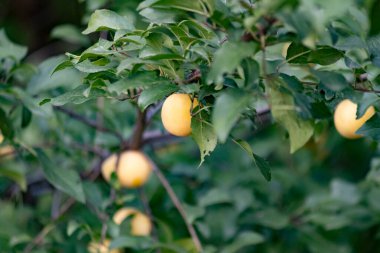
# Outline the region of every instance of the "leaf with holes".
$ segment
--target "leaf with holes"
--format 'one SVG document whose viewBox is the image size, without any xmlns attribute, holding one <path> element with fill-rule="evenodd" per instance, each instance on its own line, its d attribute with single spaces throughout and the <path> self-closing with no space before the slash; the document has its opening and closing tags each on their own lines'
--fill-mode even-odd
<svg viewBox="0 0 380 253">
<path fill-rule="evenodd" d="M 204 161 L 205 157 L 209 155 L 215 148 L 217 144 L 217 137 L 214 130 L 213 126 L 209 122 L 209 115 L 204 111 L 195 112 L 196 114 L 192 119 L 191 125 L 192 131 L 192 136 L 198 145 L 200 150 L 201 156 L 201 161 L 199 165 L 200 167 Z"/>
</svg>

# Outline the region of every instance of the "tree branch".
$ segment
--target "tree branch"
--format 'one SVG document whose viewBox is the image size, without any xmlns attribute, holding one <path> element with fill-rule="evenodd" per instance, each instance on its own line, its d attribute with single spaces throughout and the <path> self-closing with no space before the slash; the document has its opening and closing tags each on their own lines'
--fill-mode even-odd
<svg viewBox="0 0 380 253">
<path fill-rule="evenodd" d="M 145 129 L 146 123 L 146 111 L 140 111 L 138 108 L 137 110 L 137 116 L 135 128 L 130 140 L 130 149 L 134 150 L 138 150 L 142 146 L 143 134 Z"/>
<path fill-rule="evenodd" d="M 87 118 L 73 111 L 63 107 L 59 106 L 54 106 L 53 108 L 58 111 L 59 111 L 76 120 L 97 130 L 98 131 L 102 132 L 109 133 L 115 136 L 121 140 L 123 140 L 124 139 L 122 135 L 116 131 L 113 130 L 97 124 L 97 122 Z"/>
<path fill-rule="evenodd" d="M 167 192 L 171 200 L 180 214 L 182 218 L 186 225 L 188 231 L 191 237 L 198 252 L 203 252 L 202 245 L 193 225 L 188 221 L 186 213 L 181 203 L 170 184 L 164 175 L 161 171 L 156 165 L 153 161 L 151 161 L 152 167 L 159 180 Z"/>
</svg>

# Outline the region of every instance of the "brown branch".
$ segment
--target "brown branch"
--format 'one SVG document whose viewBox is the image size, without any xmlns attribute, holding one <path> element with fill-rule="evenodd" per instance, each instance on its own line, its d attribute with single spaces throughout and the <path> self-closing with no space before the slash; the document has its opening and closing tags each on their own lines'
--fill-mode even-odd
<svg viewBox="0 0 380 253">
<path fill-rule="evenodd" d="M 380 94 L 380 90 L 373 90 L 357 87 L 355 87 L 351 85 L 351 86 L 354 90 L 366 93 L 371 93 Z M 305 81 L 301 81 L 302 84 L 316 86 L 319 84 L 315 82 L 313 82 Z"/>
<path fill-rule="evenodd" d="M 201 77 L 201 71 L 198 69 L 194 69 L 189 75 L 184 82 L 186 84 L 188 84 L 199 81 Z"/>
<path fill-rule="evenodd" d="M 181 216 L 186 225 L 188 231 L 191 237 L 198 252 L 203 252 L 202 245 L 193 225 L 191 224 L 187 218 L 186 212 L 185 211 L 181 203 L 170 184 L 164 175 L 161 171 L 156 165 L 153 161 L 151 161 L 152 167 L 159 180 L 167 192 L 171 200 Z"/>
<path fill-rule="evenodd" d="M 119 133 L 118 132 L 113 130 L 97 124 L 97 122 L 87 118 L 73 111 L 63 107 L 59 106 L 54 106 L 53 108 L 56 110 L 61 112 L 72 118 L 101 132 L 109 133 L 115 136 L 121 140 L 123 140 L 123 136 Z"/>
<path fill-rule="evenodd" d="M 142 146 L 143 134 L 145 129 L 146 123 L 146 111 L 140 111 L 138 108 L 137 110 L 137 116 L 135 128 L 131 137 L 130 142 L 130 149 L 137 150 Z"/>
<path fill-rule="evenodd" d="M 142 145 L 147 145 L 156 144 L 179 141 L 181 138 L 178 137 L 170 134 L 168 133 L 162 133 L 158 131 L 147 132 L 144 136 L 142 143 Z"/>
</svg>

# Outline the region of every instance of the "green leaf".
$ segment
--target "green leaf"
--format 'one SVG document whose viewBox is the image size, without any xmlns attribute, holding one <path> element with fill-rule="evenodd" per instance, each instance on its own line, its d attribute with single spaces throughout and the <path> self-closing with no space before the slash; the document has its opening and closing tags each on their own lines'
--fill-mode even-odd
<svg viewBox="0 0 380 253">
<path fill-rule="evenodd" d="M 349 85 L 347 81 L 343 75 L 339 73 L 327 71 L 312 71 L 312 72 L 320 81 L 322 85 L 322 87 L 326 87 L 331 90 L 334 91 L 341 91 L 346 88 L 350 86 Z"/>
<path fill-rule="evenodd" d="M 57 65 L 54 69 L 52 73 L 52 75 L 56 72 L 60 71 L 67 68 L 74 67 L 74 65 L 70 60 L 66 60 L 68 61 L 65 61 Z"/>
<path fill-rule="evenodd" d="M 134 25 L 132 23 L 132 17 L 131 19 L 127 19 L 127 18 L 116 13 L 112 11 L 104 9 L 99 9 L 101 10 L 96 10 L 91 16 L 89 21 L 88 26 L 82 33 L 84 34 L 88 34 L 94 32 L 104 30 L 117 30 L 124 29 L 128 31 L 130 31 L 134 29 Z"/>
<path fill-rule="evenodd" d="M 74 68 L 69 68 L 70 64 L 66 61 L 66 57 L 62 56 L 49 58 L 41 63 L 38 67 L 38 72 L 30 81 L 27 86 L 28 93 L 33 95 L 41 93 L 45 91 L 55 89 L 58 87 L 73 88 L 78 84 L 83 82 L 84 74 Z"/>
<path fill-rule="evenodd" d="M 205 214 L 206 210 L 202 207 L 198 206 L 193 206 L 187 205 L 186 202 L 183 206 L 185 210 L 187 221 L 192 224 L 197 219 L 201 217 Z"/>
<path fill-rule="evenodd" d="M 0 29 L 0 59 L 10 57 L 17 61 L 19 61 L 26 56 L 27 50 L 27 48 L 16 44 L 10 41 L 6 35 L 5 31 L 4 29 Z"/>
<path fill-rule="evenodd" d="M 255 53 L 257 49 L 257 45 L 252 43 L 236 42 L 227 42 L 222 45 L 222 47 L 216 51 L 212 65 L 206 81 L 210 84 L 214 82 L 218 84 L 223 82 L 223 74 L 228 73 L 232 73 L 239 65 L 243 59 L 251 56 Z"/>
<path fill-rule="evenodd" d="M 234 142 L 235 143 L 245 151 L 252 159 L 255 166 L 256 167 L 260 170 L 261 173 L 267 181 L 271 181 L 271 170 L 269 164 L 266 160 L 259 156 L 253 153 L 253 151 L 251 147 L 246 141 L 242 140 L 238 140 L 232 139 Z"/>
<path fill-rule="evenodd" d="M 3 111 L 0 107 L 0 129 L 2 134 L 7 137 L 11 139 L 14 135 L 14 132 L 12 124 L 7 115 L 5 111 Z"/>
<path fill-rule="evenodd" d="M 32 117 L 32 113 L 31 112 L 27 107 L 23 106 L 22 109 L 22 116 L 21 127 L 24 128 L 28 126 L 31 121 Z"/>
<path fill-rule="evenodd" d="M 286 59 L 287 59 L 289 63 L 297 63 L 299 64 L 314 63 L 322 65 L 329 65 L 336 62 L 344 56 L 343 52 L 339 50 L 329 46 L 318 46 L 314 51 L 308 48 L 301 44 L 293 42 L 289 47 L 287 51 Z"/>
<path fill-rule="evenodd" d="M 215 133 L 214 128 L 209 122 L 209 118 L 208 114 L 204 111 L 198 111 L 194 110 L 197 115 L 193 116 L 191 121 L 192 135 L 193 138 L 198 145 L 200 151 L 201 157 L 201 161 L 199 165 L 200 167 L 204 161 L 205 157 L 209 155 L 215 148 L 217 144 L 217 137 Z"/>
<path fill-rule="evenodd" d="M 293 153 L 303 146 L 310 139 L 313 134 L 314 130 L 313 125 L 310 121 L 306 121 L 302 119 L 297 115 L 296 110 L 293 99 L 290 95 L 281 92 L 275 88 L 270 88 L 270 94 L 271 110 L 274 120 L 280 124 L 287 130 L 289 134 L 290 144 L 290 153 Z"/>
<path fill-rule="evenodd" d="M 158 86 L 162 84 L 167 82 L 167 80 L 165 79 L 158 78 L 157 74 L 155 72 L 149 71 L 151 72 L 140 72 L 119 80 L 119 81 L 113 83 L 108 86 L 108 90 L 111 92 L 115 92 L 118 94 L 126 93 L 129 89 L 144 88 L 148 88 L 154 86 Z"/>
<path fill-rule="evenodd" d="M 216 100 L 213 111 L 212 117 L 212 121 L 214 128 L 219 140 L 223 143 L 225 142 L 232 128 L 239 119 L 241 114 L 246 108 L 250 104 L 252 96 L 242 91 L 235 89 L 230 90 L 222 93 Z"/>
<path fill-rule="evenodd" d="M 367 43 L 368 47 L 368 48 L 372 62 L 375 66 L 380 67 L 380 36 L 376 36 L 369 39 Z"/>
<path fill-rule="evenodd" d="M 22 190 L 22 191 L 26 191 L 27 187 L 27 183 L 26 181 L 25 174 L 17 170 L 10 168 L 2 167 L 4 166 L 3 164 L 0 168 L 0 176 L 3 176 L 8 178 L 12 180 L 18 184 Z"/>
<path fill-rule="evenodd" d="M 336 62 L 344 56 L 344 53 L 334 48 L 327 46 L 321 46 L 323 47 L 318 47 L 317 50 L 311 52 L 307 60 L 310 63 L 314 63 L 322 65 L 329 65 Z"/>
<path fill-rule="evenodd" d="M 103 64 L 104 63 L 99 64 L 99 62 L 91 62 L 91 61 L 87 59 L 83 61 L 74 65 L 75 68 L 82 72 L 87 73 L 95 73 L 110 70 L 110 71 L 113 70 L 114 67 L 116 67 L 116 63 L 115 62 L 111 62 Z"/>
<path fill-rule="evenodd" d="M 308 58 L 312 50 L 306 47 L 301 44 L 293 42 L 290 45 L 288 48 L 286 56 L 286 60 L 290 63 L 299 63 L 303 64 L 308 63 Z"/>
<path fill-rule="evenodd" d="M 245 247 L 255 245 L 264 242 L 264 237 L 261 235 L 255 232 L 242 232 L 237 236 L 231 244 L 223 248 L 224 249 L 220 252 L 223 253 L 229 253 L 238 252 Z"/>
<path fill-rule="evenodd" d="M 380 101 L 380 97 L 377 95 L 373 93 L 364 93 L 358 104 L 358 106 L 356 116 L 358 118 L 362 117 L 365 113 L 368 108 L 373 105 Z"/>
<path fill-rule="evenodd" d="M 79 104 L 81 104 L 92 99 L 93 99 L 104 96 L 107 93 L 102 89 L 101 89 L 94 87 L 89 87 L 86 85 L 81 85 L 76 88 L 61 95 L 51 99 L 52 100 L 48 101 L 45 99 L 39 103 L 42 104 L 47 102 L 51 102 L 51 103 L 56 106 L 60 106 L 64 105 L 68 103 Z"/>
<path fill-rule="evenodd" d="M 88 38 L 84 36 L 76 26 L 69 24 L 65 24 L 54 27 L 54 28 L 51 33 L 51 37 L 56 39 L 60 39 L 74 44 L 85 45 L 86 45 L 90 42 Z"/>
<path fill-rule="evenodd" d="M 375 140 L 379 141 L 380 139 L 380 113 L 377 113 L 374 115 L 360 128 L 355 132 L 358 134 L 373 138 Z"/>
<path fill-rule="evenodd" d="M 255 216 L 255 223 L 257 223 L 261 225 L 272 229 L 276 229 L 277 230 L 282 229 L 289 225 L 289 220 L 287 216 L 275 209 L 271 208 L 269 208 L 256 213 L 254 216 Z"/>
<path fill-rule="evenodd" d="M 141 109 L 144 110 L 150 105 L 162 99 L 168 95 L 175 92 L 179 90 L 179 88 L 177 85 L 173 84 L 168 81 L 163 81 L 162 83 L 147 89 L 143 90 L 138 99 L 138 104 Z"/>
<path fill-rule="evenodd" d="M 242 63 L 242 67 L 244 71 L 244 82 L 245 86 L 253 86 L 258 80 L 260 76 L 260 69 L 259 65 L 255 60 L 251 59 L 244 59 Z"/>
<path fill-rule="evenodd" d="M 344 227 L 349 225 L 350 224 L 350 220 L 342 214 L 337 215 L 335 214 L 314 213 L 313 213 L 310 214 L 305 216 L 304 219 L 307 222 L 314 223 L 314 224 L 322 226 L 325 230 L 332 230 L 344 228 Z"/>
<path fill-rule="evenodd" d="M 175 0 L 156 0 L 154 1 L 148 0 L 141 3 L 138 8 L 139 10 L 150 7 L 161 9 L 159 8 L 172 9 L 178 9 L 193 12 L 198 13 L 202 15 L 208 15 L 212 13 L 208 13 L 204 7 L 204 1 L 200 0 L 189 1 Z"/>
<path fill-rule="evenodd" d="M 219 188 L 214 188 L 209 191 L 201 196 L 199 199 L 198 204 L 203 207 L 205 207 L 217 204 L 226 203 L 233 203 L 233 200 L 230 194 L 227 190 Z"/>
<path fill-rule="evenodd" d="M 49 182 L 59 190 L 66 193 L 74 198 L 83 204 L 85 201 L 85 197 L 83 189 L 81 180 L 78 173 L 74 170 L 69 169 L 60 167 L 59 164 L 54 164 L 41 149 L 36 149 L 37 156 L 42 166 L 42 171 Z"/>
</svg>

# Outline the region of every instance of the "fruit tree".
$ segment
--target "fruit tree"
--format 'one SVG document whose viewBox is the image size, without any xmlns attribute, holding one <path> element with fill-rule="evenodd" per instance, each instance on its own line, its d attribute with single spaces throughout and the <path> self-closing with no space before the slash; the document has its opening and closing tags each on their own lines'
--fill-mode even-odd
<svg viewBox="0 0 380 253">
<path fill-rule="evenodd" d="M 274 252 L 300 253 L 329 253 L 380 252 L 380 15 L 380 0 L 177 0 L 49 0 L 33 5 L 20 0 L 20 7 L 7 0 L 0 15 L 0 51 L 0 252 L 18 253 L 85 252 L 231 253 Z M 22 14 L 21 5 L 33 10 L 39 15 Z"/>
</svg>

